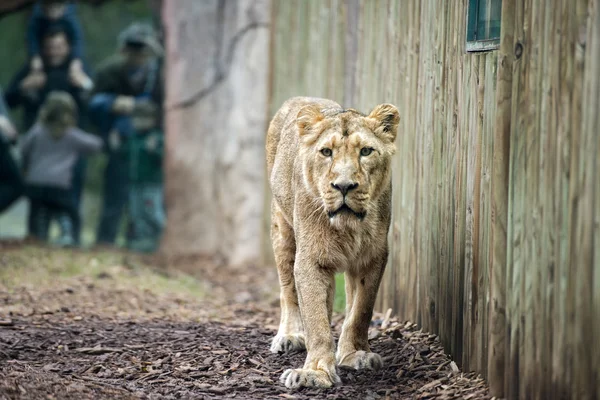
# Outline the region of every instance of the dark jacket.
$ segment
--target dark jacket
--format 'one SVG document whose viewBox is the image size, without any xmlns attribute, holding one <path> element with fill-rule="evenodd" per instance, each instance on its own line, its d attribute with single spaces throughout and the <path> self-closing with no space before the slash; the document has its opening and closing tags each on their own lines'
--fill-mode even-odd
<svg viewBox="0 0 600 400">
<path fill-rule="evenodd" d="M 8 110 L 6 104 L 2 95 L 2 89 L 0 86 L 0 116 L 4 117 L 9 118 Z M 1 130 L 0 133 L 0 145 L 8 145 L 8 141 L 4 135 L 4 134 Z M 2 161 L 0 158 L 0 168 L 3 164 L 1 162 Z M 4 158 L 4 153 L 0 153 L 2 158 L 3 156 Z M 0 174 L 2 172 L 0 169 Z"/>
<path fill-rule="evenodd" d="M 30 70 L 28 65 L 24 66 L 15 76 L 8 87 L 5 94 L 5 98 L 7 105 L 11 108 L 23 107 L 23 123 L 22 130 L 27 131 L 32 127 L 36 120 L 39 109 L 45 100 L 47 95 L 52 91 L 65 91 L 71 94 L 75 100 L 78 106 L 79 116 L 79 124 L 81 127 L 84 123 L 87 111 L 87 101 L 89 94 L 85 91 L 72 85 L 69 79 L 69 61 L 58 67 L 50 67 L 44 64 L 44 70 L 46 74 L 47 78 L 45 87 L 33 93 L 32 96 L 23 93 L 20 88 L 21 81 L 29 74 Z M 84 65 L 84 71 L 89 75 L 89 71 Z"/>
<path fill-rule="evenodd" d="M 41 4 L 39 2 L 34 6 L 27 30 L 27 40 L 29 55 L 32 57 L 41 53 L 41 45 L 44 33 L 54 25 L 58 25 L 62 27 L 72 47 L 72 58 L 82 59 L 84 54 L 83 33 L 76 14 L 76 5 L 72 3 L 67 4 L 64 16 L 57 20 L 50 20 L 44 14 Z"/>
<path fill-rule="evenodd" d="M 0 86 L 0 116 L 4 116 L 8 117 L 8 112 L 4 99 L 2 95 L 2 89 Z"/>
<path fill-rule="evenodd" d="M 19 168 L 12 156 L 10 149 L 10 145 L 1 132 L 0 133 L 0 214 L 7 209 L 22 195 L 23 189 L 23 183 Z M 2 91 L 0 88 L 0 115 L 4 116 L 8 116 L 2 95 Z"/>
<path fill-rule="evenodd" d="M 128 138 L 125 149 L 126 147 L 129 163 L 129 178 L 130 182 L 143 184 L 152 183 L 162 184 L 163 174 L 162 166 L 164 149 L 164 136 L 162 131 L 158 130 L 153 130 L 146 133 L 139 133 Z M 148 143 L 151 139 L 155 142 L 155 147 L 151 149 L 148 148 Z"/>
<path fill-rule="evenodd" d="M 122 121 L 123 117 L 115 115 L 112 111 L 113 104 L 117 96 L 132 96 L 139 100 L 151 100 L 158 106 L 160 119 L 158 126 L 162 127 L 162 105 L 164 96 L 162 70 L 161 66 L 158 60 L 151 66 L 145 80 L 136 88 L 132 85 L 128 76 L 129 71 L 123 56 L 115 55 L 106 60 L 98 67 L 95 81 L 95 85 L 89 105 L 90 119 L 104 135 L 114 128 L 117 121 Z"/>
</svg>

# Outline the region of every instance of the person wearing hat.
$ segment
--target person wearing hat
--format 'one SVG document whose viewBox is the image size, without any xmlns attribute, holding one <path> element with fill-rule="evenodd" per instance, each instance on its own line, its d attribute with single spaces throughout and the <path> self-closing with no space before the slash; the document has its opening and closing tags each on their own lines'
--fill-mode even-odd
<svg viewBox="0 0 600 400">
<path fill-rule="evenodd" d="M 103 62 L 98 68 L 93 93 L 89 106 L 90 118 L 98 127 L 107 142 L 108 161 L 104 174 L 104 192 L 103 205 L 97 235 L 97 244 L 114 245 L 127 204 L 129 193 L 129 161 L 128 152 L 123 150 L 127 140 L 137 133 L 133 121 L 134 117 L 148 109 L 154 109 L 156 114 L 155 124 L 157 129 L 162 129 L 162 105 L 164 94 L 161 61 L 163 50 L 156 33 L 150 24 L 134 23 L 124 30 L 118 37 L 119 52 Z"/>
</svg>

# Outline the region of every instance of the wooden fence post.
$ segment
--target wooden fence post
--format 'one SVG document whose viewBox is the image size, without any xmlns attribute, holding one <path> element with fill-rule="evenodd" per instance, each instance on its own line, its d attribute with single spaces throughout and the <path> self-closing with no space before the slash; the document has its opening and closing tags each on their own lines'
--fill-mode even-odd
<svg viewBox="0 0 600 400">
<path fill-rule="evenodd" d="M 498 58 L 496 104 L 496 125 L 494 135 L 494 144 L 492 174 L 492 230 L 491 237 L 493 254 L 492 259 L 490 277 L 491 288 L 489 340 L 488 355 L 488 379 L 492 396 L 504 397 L 504 385 L 506 342 L 506 285 L 508 201 L 510 145 L 512 98 L 512 81 L 514 54 L 514 17 L 515 4 L 514 0 L 502 1 L 501 42 Z"/>
</svg>

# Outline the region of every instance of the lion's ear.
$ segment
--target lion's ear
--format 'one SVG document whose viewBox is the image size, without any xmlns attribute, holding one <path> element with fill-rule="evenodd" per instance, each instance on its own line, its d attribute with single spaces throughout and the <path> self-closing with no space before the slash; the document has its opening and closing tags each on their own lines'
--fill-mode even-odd
<svg viewBox="0 0 600 400">
<path fill-rule="evenodd" d="M 400 118 L 398 109 L 393 104 L 382 104 L 375 107 L 367 117 L 375 121 L 374 133 L 381 138 L 394 142 L 396 136 Z"/>
<path fill-rule="evenodd" d="M 296 122 L 301 136 L 305 134 L 310 132 L 312 126 L 325 118 L 321 111 L 320 107 L 315 104 L 310 104 L 305 106 L 300 109 L 297 115 Z"/>
</svg>

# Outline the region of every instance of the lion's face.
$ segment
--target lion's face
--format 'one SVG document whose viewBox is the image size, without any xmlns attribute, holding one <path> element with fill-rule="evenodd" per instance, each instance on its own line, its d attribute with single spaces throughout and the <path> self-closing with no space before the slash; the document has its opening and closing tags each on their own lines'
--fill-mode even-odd
<svg viewBox="0 0 600 400">
<path fill-rule="evenodd" d="M 373 209 L 380 194 L 389 187 L 391 176 L 391 158 L 395 150 L 394 142 L 399 121 L 398 110 L 392 105 L 384 104 L 376 107 L 367 117 L 353 110 L 321 110 L 315 105 L 306 106 L 299 111 L 297 122 L 302 140 L 300 149 L 302 153 L 304 185 L 322 203 L 322 211 L 326 213 L 331 223 L 337 225 L 355 224 L 363 220 Z"/>
</svg>

